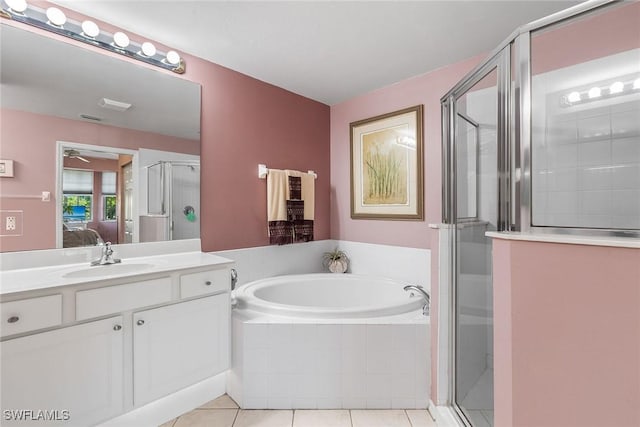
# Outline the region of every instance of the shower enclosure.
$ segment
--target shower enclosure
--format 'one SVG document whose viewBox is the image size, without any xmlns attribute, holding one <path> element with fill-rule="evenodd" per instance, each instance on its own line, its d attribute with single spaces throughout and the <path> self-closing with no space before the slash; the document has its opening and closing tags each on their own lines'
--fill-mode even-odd
<svg viewBox="0 0 640 427">
<path fill-rule="evenodd" d="M 140 216 L 140 242 L 187 239 L 199 237 L 200 223 L 200 162 L 159 161 L 146 167 L 147 177 L 147 214 Z"/>
<path fill-rule="evenodd" d="M 447 261 L 450 271 L 447 293 L 451 299 L 445 319 L 448 325 L 449 359 L 448 400 L 460 422 L 473 426 L 492 426 L 494 409 L 492 242 L 486 232 L 513 231 L 535 234 L 572 234 L 640 237 L 640 25 L 640 3 L 601 2 L 583 4 L 527 25 L 516 31 L 486 59 L 442 98 L 443 132 L 443 221 L 447 226 L 450 250 Z"/>
</svg>

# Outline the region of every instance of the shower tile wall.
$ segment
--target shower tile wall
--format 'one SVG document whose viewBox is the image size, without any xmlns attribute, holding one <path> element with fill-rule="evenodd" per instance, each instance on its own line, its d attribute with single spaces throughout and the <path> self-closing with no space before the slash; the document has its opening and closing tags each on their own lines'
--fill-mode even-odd
<svg viewBox="0 0 640 427">
<path fill-rule="evenodd" d="M 545 130 L 534 130 L 532 170 L 533 168 L 533 225 L 548 226 L 563 226 L 603 228 L 640 228 L 640 101 L 631 101 L 620 104 L 588 109 L 575 113 L 548 115 Z"/>
</svg>

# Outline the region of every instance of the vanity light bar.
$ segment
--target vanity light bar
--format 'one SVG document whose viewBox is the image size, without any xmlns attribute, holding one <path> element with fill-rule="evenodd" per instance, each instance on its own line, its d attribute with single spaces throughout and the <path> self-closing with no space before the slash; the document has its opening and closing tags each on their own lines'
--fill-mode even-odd
<svg viewBox="0 0 640 427">
<path fill-rule="evenodd" d="M 66 17 L 63 11 L 55 7 L 51 7 L 45 10 L 28 4 L 25 0 L 1 0 L 0 17 L 23 23 L 110 51 L 180 74 L 184 73 L 187 65 L 177 52 L 172 50 L 165 53 L 158 51 L 152 43 L 148 42 L 138 43 L 130 40 L 125 33 L 119 31 L 113 34 L 100 30 L 97 24 L 90 20 L 86 20 L 81 23 Z"/>
<path fill-rule="evenodd" d="M 625 95 L 640 92 L 640 77 L 630 78 L 626 77 L 613 80 L 606 84 L 601 83 L 592 85 L 582 90 L 573 90 L 561 97 L 560 102 L 563 107 L 567 107 L 575 105 L 587 103 L 592 101 Z"/>
</svg>

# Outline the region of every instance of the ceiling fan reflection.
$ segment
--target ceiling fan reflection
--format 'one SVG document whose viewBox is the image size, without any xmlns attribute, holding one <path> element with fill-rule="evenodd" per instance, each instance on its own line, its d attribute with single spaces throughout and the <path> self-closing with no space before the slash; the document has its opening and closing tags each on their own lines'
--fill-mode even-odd
<svg viewBox="0 0 640 427">
<path fill-rule="evenodd" d="M 80 156 L 80 152 L 78 150 L 70 149 L 64 151 L 64 157 L 67 157 L 71 159 L 77 159 L 84 162 L 89 163 L 90 163 L 90 161 L 84 157 Z"/>
</svg>

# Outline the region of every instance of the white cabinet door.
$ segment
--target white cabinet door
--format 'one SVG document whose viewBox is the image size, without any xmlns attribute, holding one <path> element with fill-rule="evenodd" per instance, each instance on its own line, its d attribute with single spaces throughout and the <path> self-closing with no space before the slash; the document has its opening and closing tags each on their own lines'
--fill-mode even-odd
<svg viewBox="0 0 640 427">
<path fill-rule="evenodd" d="M 133 317 L 134 339 L 134 403 L 136 407 L 166 395 L 228 369 L 229 364 L 230 338 L 229 328 L 230 304 L 228 293 L 218 295 L 135 313 Z"/>
<path fill-rule="evenodd" d="M 48 425 L 67 425 L 71 426 L 92 425 L 117 415 L 123 411 L 123 340 L 122 315 L 111 318 L 9 340 L 1 343 L 1 381 L 2 425 Z M 11 421 L 10 418 L 22 418 L 24 421 Z"/>
</svg>

